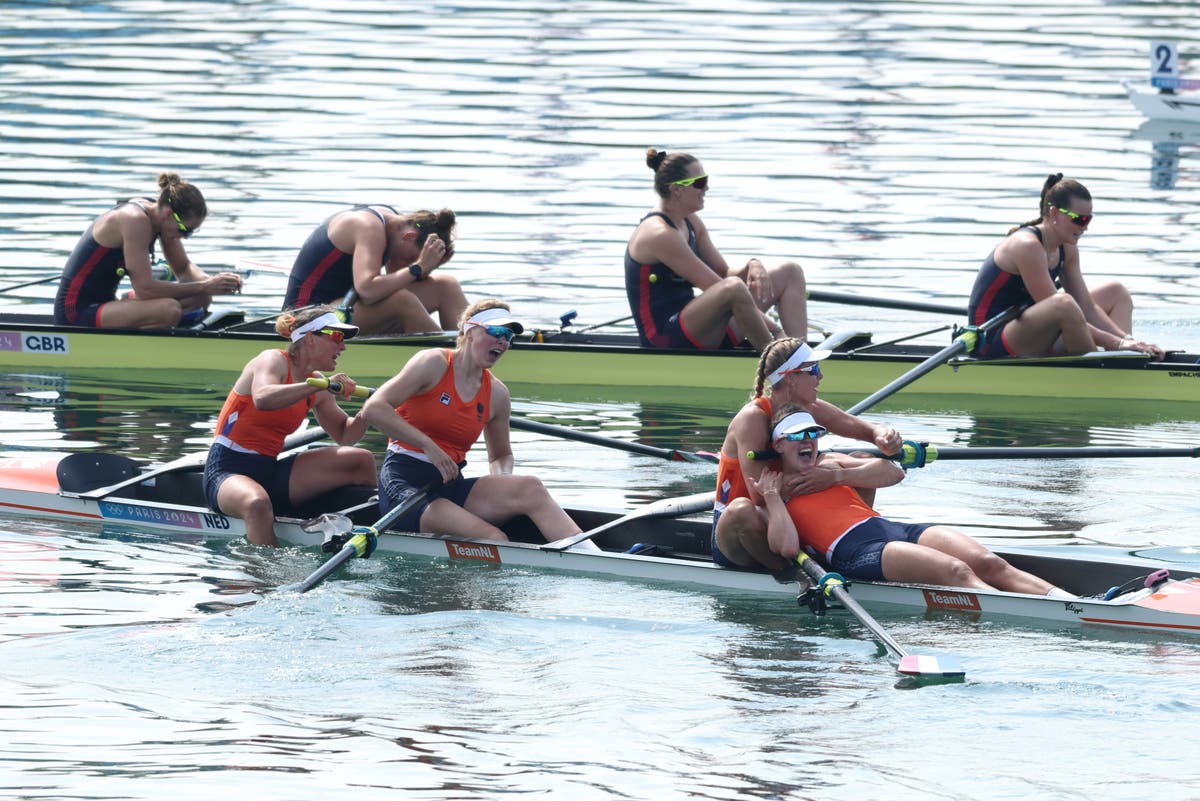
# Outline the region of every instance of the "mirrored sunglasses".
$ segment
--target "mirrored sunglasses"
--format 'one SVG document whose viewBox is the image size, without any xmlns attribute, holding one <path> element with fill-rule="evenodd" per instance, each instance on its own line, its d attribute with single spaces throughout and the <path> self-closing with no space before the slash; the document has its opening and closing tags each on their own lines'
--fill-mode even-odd
<svg viewBox="0 0 1200 801">
<path fill-rule="evenodd" d="M 498 339 L 503 339 L 507 342 L 511 343 L 516 335 L 512 329 L 506 326 L 498 325 L 481 325 L 474 322 L 475 327 L 481 327 L 489 335 Z"/>
<path fill-rule="evenodd" d="M 804 373 L 816 377 L 822 375 L 819 363 L 814 363 L 807 367 L 801 367 L 795 368 L 785 371 L 784 375 L 795 373 Z"/>
<path fill-rule="evenodd" d="M 816 429 L 807 429 L 802 431 L 786 434 L 784 438 L 791 441 L 802 441 L 808 439 L 816 440 L 821 436 L 822 432 Z"/>
<path fill-rule="evenodd" d="M 336 329 L 321 329 L 316 332 L 317 334 L 329 337 L 335 344 L 340 344 L 344 342 L 345 336 L 343 331 Z"/>
<path fill-rule="evenodd" d="M 1069 217 L 1077 226 L 1084 227 L 1088 226 L 1094 218 L 1094 215 L 1086 215 L 1075 212 L 1059 207 L 1054 207 L 1061 213 Z"/>
</svg>

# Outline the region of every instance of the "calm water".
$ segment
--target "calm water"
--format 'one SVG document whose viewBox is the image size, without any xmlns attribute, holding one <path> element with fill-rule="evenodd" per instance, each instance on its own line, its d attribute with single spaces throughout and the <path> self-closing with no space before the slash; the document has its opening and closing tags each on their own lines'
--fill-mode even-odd
<svg viewBox="0 0 1200 801">
<path fill-rule="evenodd" d="M 577 308 L 581 325 L 627 314 L 618 261 L 631 227 L 653 200 L 641 154 L 647 145 L 696 152 L 713 178 L 705 219 L 728 257 L 801 258 L 815 287 L 963 304 L 977 265 L 1007 227 L 1029 218 L 1044 174 L 1062 170 L 1090 186 L 1098 215 L 1083 246 L 1088 277 L 1122 277 L 1139 293 L 1138 334 L 1197 351 L 1199 131 L 1144 124 L 1118 82 L 1145 75 L 1148 38 L 1178 36 L 1183 57 L 1200 55 L 1193 3 L 994 4 L 813 2 L 492 4 L 173 2 L 7 3 L 0 7 L 0 286 L 55 275 L 89 218 L 113 200 L 150 191 L 159 169 L 176 168 L 205 191 L 213 213 L 188 250 L 204 266 L 287 265 L 310 228 L 341 204 L 373 200 L 406 208 L 452 206 L 462 217 L 455 270 L 472 298 L 500 293 L 535 323 Z M 0 789 L 17 799 L 208 799 L 223 792 L 274 798 L 494 798 L 505 794 L 579 798 L 1200 799 L 1191 734 L 1199 707 L 1200 641 L 1118 636 L 955 619 L 882 616 L 895 637 L 912 648 L 957 654 L 971 677 L 966 684 L 901 692 L 885 659 L 843 615 L 818 622 L 790 603 L 535 572 L 454 567 L 389 556 L 354 565 L 306 597 L 277 596 L 229 614 L 200 614 L 195 606 L 223 592 L 280 585 L 311 573 L 321 555 L 7 518 L 0 522 Z M 885 514 L 950 522 L 988 539 L 1194 546 L 1196 467 L 1191 459 L 936 463 L 879 498 Z M 204 442 L 237 364 L 169 374 L 0 376 L 0 435 L 9 449 L 102 449 L 162 460 Z M 876 408 L 910 437 L 957 445 L 1182 445 L 1200 442 L 1200 418 L 1189 405 L 1128 408 L 1076 402 L 1027 405 L 914 397 Z M 544 386 L 513 387 L 518 413 L 557 414 L 561 423 L 663 446 L 713 450 L 741 396 L 570 398 L 548 379 Z M 710 487 L 712 471 L 516 433 L 516 457 L 565 501 L 619 506 Z M 901 336 L 949 322 L 920 315 L 813 304 L 815 323 Z M 256 267 L 242 299 L 255 311 L 277 308 L 285 276 Z M 0 310 L 48 309 L 53 284 L 0 293 Z"/>
</svg>

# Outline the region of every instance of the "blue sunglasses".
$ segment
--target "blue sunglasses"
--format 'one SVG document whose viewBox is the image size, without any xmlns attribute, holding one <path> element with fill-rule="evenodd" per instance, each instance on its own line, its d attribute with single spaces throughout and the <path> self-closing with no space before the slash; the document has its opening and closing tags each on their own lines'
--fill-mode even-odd
<svg viewBox="0 0 1200 801">
<path fill-rule="evenodd" d="M 507 342 L 511 343 L 516 335 L 512 329 L 506 326 L 494 325 L 488 325 L 486 326 L 481 326 L 487 334 L 498 339 L 502 338 Z"/>
<path fill-rule="evenodd" d="M 817 439 L 820 437 L 822 432 L 814 429 L 807 429 L 802 431 L 789 433 L 784 436 L 785 439 L 792 441 L 802 441 L 808 439 Z"/>
</svg>

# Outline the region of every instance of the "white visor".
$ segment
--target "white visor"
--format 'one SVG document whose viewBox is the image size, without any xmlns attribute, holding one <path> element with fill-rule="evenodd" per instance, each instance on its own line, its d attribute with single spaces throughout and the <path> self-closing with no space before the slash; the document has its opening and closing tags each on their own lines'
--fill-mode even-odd
<svg viewBox="0 0 1200 801">
<path fill-rule="evenodd" d="M 350 338 L 356 335 L 360 329 L 356 326 L 345 323 L 334 313 L 326 313 L 292 330 L 289 340 L 296 342 L 303 338 L 305 334 L 327 328 L 343 331 L 344 338 Z"/>
<path fill-rule="evenodd" d="M 772 441 L 776 441 L 790 434 L 808 430 L 816 430 L 822 435 L 827 433 L 827 429 L 816 423 L 811 414 L 802 411 L 798 411 L 788 415 L 775 426 L 772 436 Z"/>
<path fill-rule="evenodd" d="M 490 325 L 503 326 L 510 328 L 516 334 L 523 334 L 524 326 L 513 318 L 510 311 L 503 308 L 495 307 L 480 311 L 466 321 L 464 327 L 476 326 L 485 327 Z"/>
<path fill-rule="evenodd" d="M 832 351 L 828 350 L 814 350 L 807 343 L 802 343 L 784 363 L 768 375 L 767 379 L 772 386 L 777 385 L 789 371 L 799 368 L 803 364 L 822 360 L 831 355 Z"/>
</svg>

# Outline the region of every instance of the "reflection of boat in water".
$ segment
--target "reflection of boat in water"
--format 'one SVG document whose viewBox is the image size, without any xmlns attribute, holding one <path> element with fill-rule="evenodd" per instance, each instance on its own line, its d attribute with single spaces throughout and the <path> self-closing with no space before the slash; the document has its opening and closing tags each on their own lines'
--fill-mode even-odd
<svg viewBox="0 0 1200 801">
<path fill-rule="evenodd" d="M 1153 149 L 1151 168 L 1151 187 L 1157 189 L 1169 189 L 1174 187 L 1179 179 L 1181 160 L 1188 157 L 1189 151 L 1200 148 L 1200 122 L 1160 119 L 1148 119 L 1132 133 L 1132 138 L 1151 142 Z"/>
</svg>

